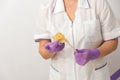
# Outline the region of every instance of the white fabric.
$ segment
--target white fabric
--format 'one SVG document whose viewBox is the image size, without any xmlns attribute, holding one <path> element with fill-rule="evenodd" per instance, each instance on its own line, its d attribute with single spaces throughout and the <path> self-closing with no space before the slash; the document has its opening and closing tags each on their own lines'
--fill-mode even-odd
<svg viewBox="0 0 120 80">
<path fill-rule="evenodd" d="M 42 8 L 40 11 L 39 26 L 39 30 L 37 35 L 42 35 L 42 37 L 40 36 L 34 39 L 46 38 L 44 39 L 51 39 L 53 42 L 53 37 L 56 33 L 61 32 L 69 41 L 76 49 L 90 49 L 99 47 L 103 41 L 109 40 L 117 37 L 120 36 L 120 28 L 117 24 L 114 18 L 114 16 L 106 0 L 78 0 L 78 7 L 75 14 L 75 19 L 73 23 L 70 20 L 66 13 L 64 8 L 63 1 L 61 0 L 56 0 L 51 3 L 42 7 Z M 57 54 L 52 60 L 50 71 L 50 76 L 49 80 L 110 80 L 106 59 L 105 57 L 90 61 L 85 66 L 81 66 L 75 63 L 74 57 L 73 53 L 74 51 L 67 43 L 64 49 L 64 50 L 58 53 Z M 44 35 L 46 34 L 50 36 L 48 36 Z"/>
</svg>

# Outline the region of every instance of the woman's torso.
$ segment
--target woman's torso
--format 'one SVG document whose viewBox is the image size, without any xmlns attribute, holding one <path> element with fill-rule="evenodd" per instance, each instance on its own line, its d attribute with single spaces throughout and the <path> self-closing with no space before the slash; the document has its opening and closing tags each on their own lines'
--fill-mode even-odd
<svg viewBox="0 0 120 80">
<path fill-rule="evenodd" d="M 51 39 L 53 42 L 53 38 L 56 33 L 61 32 L 76 49 L 85 49 L 83 48 L 89 49 L 96 48 L 100 46 L 103 43 L 101 27 L 99 19 L 98 10 L 97 12 L 95 1 L 98 1 L 96 0 L 79 0 L 77 8 L 75 14 L 75 18 L 73 22 L 70 19 L 65 11 L 63 1 L 61 0 L 56 0 L 53 4 L 52 2 L 52 7 L 48 10 L 50 10 L 49 14 L 50 14 L 48 27 L 48 31 L 50 32 Z M 107 63 L 105 57 L 94 60 L 91 61 L 84 66 L 77 65 L 74 59 L 74 55 L 73 54 L 74 50 L 66 43 L 64 50 L 56 54 L 57 55 L 53 58 L 52 59 L 50 70 L 50 80 L 109 80 L 109 75 L 107 67 Z"/>
</svg>

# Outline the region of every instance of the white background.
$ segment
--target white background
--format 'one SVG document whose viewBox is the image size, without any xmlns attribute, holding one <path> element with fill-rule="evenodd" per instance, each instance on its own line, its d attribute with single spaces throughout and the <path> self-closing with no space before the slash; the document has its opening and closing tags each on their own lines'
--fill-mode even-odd
<svg viewBox="0 0 120 80">
<path fill-rule="evenodd" d="M 5 0 L 0 0 L 0 80 L 47 80 L 48 76 L 49 66 L 50 60 L 45 60 L 39 55 L 38 50 L 38 45 L 35 43 L 34 42 L 33 37 L 36 24 L 36 20 L 38 12 L 38 9 L 41 3 L 46 2 L 48 1 L 46 0 Z M 115 13 L 116 16 L 118 21 L 120 22 L 120 15 L 119 17 L 120 11 L 120 0 L 109 0 L 112 8 Z M 115 63 L 119 61 L 120 54 L 111 54 L 109 62 L 114 62 L 114 65 L 118 64 L 116 65 L 118 66 L 112 66 L 112 64 L 110 64 L 111 68 L 111 74 L 114 73 L 115 69 L 120 67 L 120 63 Z M 115 59 L 118 58 L 117 60 Z"/>
</svg>

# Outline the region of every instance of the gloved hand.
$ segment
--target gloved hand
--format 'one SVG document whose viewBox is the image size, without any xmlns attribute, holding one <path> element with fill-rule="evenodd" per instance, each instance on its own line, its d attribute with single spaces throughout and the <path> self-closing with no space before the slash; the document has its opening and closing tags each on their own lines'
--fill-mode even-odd
<svg viewBox="0 0 120 80">
<path fill-rule="evenodd" d="M 100 51 L 96 48 L 91 50 L 87 49 L 84 49 L 80 50 L 76 49 L 76 51 L 74 53 L 75 59 L 77 64 L 78 63 L 80 65 L 85 65 L 88 61 L 96 59 L 100 56 Z"/>
<path fill-rule="evenodd" d="M 63 50 L 64 46 L 65 48 L 65 43 L 60 43 L 58 39 L 57 41 L 52 42 L 45 45 L 45 49 L 49 52 L 51 53 L 55 52 L 59 52 L 59 51 Z"/>
</svg>

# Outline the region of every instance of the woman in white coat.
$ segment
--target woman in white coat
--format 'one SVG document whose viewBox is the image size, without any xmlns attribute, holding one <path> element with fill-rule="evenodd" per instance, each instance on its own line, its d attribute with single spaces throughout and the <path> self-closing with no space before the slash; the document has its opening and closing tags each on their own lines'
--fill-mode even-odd
<svg viewBox="0 0 120 80">
<path fill-rule="evenodd" d="M 51 64 L 50 71 L 49 80 L 110 80 L 110 76 L 109 74 L 108 67 L 105 56 L 111 53 L 117 48 L 118 42 L 118 38 L 120 35 L 120 26 L 118 26 L 113 14 L 107 1 L 105 0 L 52 0 L 54 1 L 50 1 L 50 3 L 41 6 L 40 9 L 38 24 L 37 26 L 38 28 L 35 35 L 35 41 L 40 43 L 39 44 L 39 51 L 42 57 L 46 59 L 52 58 L 51 59 Z M 59 40 L 54 42 L 53 38 L 58 32 L 62 33 L 69 41 L 75 48 L 75 50 L 71 49 L 71 48 L 68 44 L 62 43 L 61 44 Z"/>
</svg>

